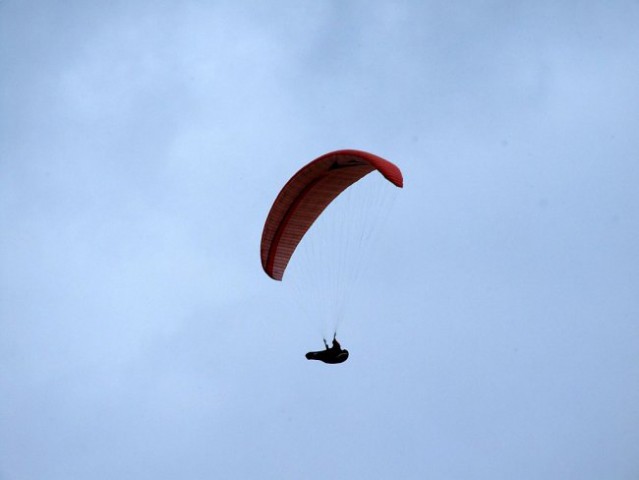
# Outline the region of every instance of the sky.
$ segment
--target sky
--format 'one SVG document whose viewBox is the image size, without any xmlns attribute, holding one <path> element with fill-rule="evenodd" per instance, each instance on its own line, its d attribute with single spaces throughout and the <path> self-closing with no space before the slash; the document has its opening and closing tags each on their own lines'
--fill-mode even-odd
<svg viewBox="0 0 639 480">
<path fill-rule="evenodd" d="M 122 1 L 108 2 L 1 0 L 0 5 L 0 480 L 145 479 L 490 479 L 638 479 L 639 475 L 639 12 L 639 1 L 270 1 Z M 274 282 L 263 273 L 259 257 L 260 234 L 271 204 L 286 180 L 306 163 L 327 152 L 344 148 L 364 149 L 398 164 L 405 178 L 368 253 L 366 271 L 352 287 L 338 335 L 352 356 L 337 366 L 304 360 L 305 351 L 323 348 L 317 317 L 290 281 Z"/>
</svg>

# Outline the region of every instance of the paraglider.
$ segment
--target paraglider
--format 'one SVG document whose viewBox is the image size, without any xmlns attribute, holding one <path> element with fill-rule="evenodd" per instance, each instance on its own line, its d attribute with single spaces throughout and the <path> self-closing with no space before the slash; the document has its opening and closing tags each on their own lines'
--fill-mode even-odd
<svg viewBox="0 0 639 480">
<path fill-rule="evenodd" d="M 308 352 L 305 357 L 309 360 L 318 360 L 328 364 L 335 364 L 342 363 L 348 359 L 349 353 L 347 349 L 342 349 L 340 343 L 336 339 L 336 334 L 334 334 L 331 347 L 329 347 L 325 339 L 324 340 L 325 350 L 312 352 Z"/>
<path fill-rule="evenodd" d="M 265 223 L 262 235 L 260 251 L 262 267 L 267 275 L 277 281 L 281 281 L 292 257 L 302 239 L 331 202 L 349 187 L 373 171 L 377 171 L 389 182 L 399 188 L 403 188 L 403 177 L 399 168 L 389 161 L 370 153 L 357 150 L 339 150 L 324 155 L 312 161 L 297 172 L 284 186 L 273 203 Z M 348 351 L 341 348 L 334 335 L 333 345 L 330 349 L 324 340 L 326 350 L 318 352 L 309 352 L 305 357 L 329 363 L 341 363 L 348 358 Z"/>
</svg>

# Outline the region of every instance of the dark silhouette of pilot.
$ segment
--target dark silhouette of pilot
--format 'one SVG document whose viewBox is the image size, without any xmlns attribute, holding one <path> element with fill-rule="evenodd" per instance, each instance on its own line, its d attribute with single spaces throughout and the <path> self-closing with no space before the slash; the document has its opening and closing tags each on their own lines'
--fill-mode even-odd
<svg viewBox="0 0 639 480">
<path fill-rule="evenodd" d="M 348 359 L 349 354 L 348 350 L 342 348 L 340 344 L 336 339 L 336 334 L 335 334 L 332 341 L 332 345 L 330 348 L 324 338 L 325 350 L 313 352 L 308 352 L 305 357 L 309 360 L 318 360 L 328 364 L 335 364 L 342 363 Z"/>
</svg>

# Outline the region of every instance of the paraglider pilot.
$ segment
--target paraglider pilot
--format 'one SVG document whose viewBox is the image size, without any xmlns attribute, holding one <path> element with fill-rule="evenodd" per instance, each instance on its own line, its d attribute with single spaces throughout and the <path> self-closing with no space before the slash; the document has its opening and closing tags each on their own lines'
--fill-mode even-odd
<svg viewBox="0 0 639 480">
<path fill-rule="evenodd" d="M 336 334 L 334 334 L 331 348 L 324 338 L 325 350 L 313 352 L 308 352 L 305 357 L 309 360 L 319 360 L 328 364 L 335 364 L 342 363 L 347 360 L 349 354 L 348 350 L 342 348 L 340 344 L 336 339 Z"/>
</svg>

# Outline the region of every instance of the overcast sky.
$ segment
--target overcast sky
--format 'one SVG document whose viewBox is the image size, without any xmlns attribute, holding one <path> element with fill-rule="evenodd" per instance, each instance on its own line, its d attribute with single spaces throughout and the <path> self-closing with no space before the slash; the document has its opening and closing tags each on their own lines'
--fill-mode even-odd
<svg viewBox="0 0 639 480">
<path fill-rule="evenodd" d="M 584 1 L 144 1 L 105 2 L 1 0 L 0 5 L 0 480 L 235 479 L 638 479 L 639 466 L 639 1 Z M 354 287 L 339 335 L 352 358 L 337 367 L 304 360 L 305 351 L 322 348 L 319 322 L 285 281 L 276 283 L 263 273 L 259 258 L 260 233 L 272 201 L 291 174 L 318 155 L 341 148 L 359 148 L 392 160 L 406 178 L 377 234 L 367 270 Z"/>
</svg>

